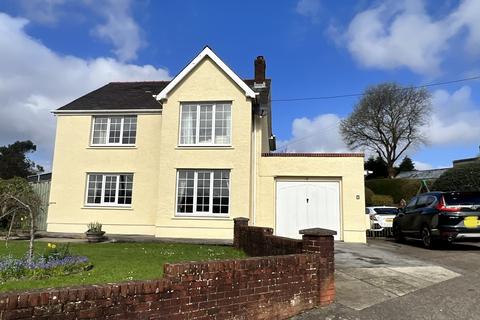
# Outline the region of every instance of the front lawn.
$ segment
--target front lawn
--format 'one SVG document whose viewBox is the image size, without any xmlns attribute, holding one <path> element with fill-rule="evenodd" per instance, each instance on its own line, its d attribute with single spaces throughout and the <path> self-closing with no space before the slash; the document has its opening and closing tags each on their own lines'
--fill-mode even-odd
<svg viewBox="0 0 480 320">
<path fill-rule="evenodd" d="M 37 288 L 66 286 L 86 284 L 94 284 L 132 280 L 152 279 L 161 277 L 163 273 L 163 263 L 171 262 L 213 260 L 245 257 L 244 253 L 228 246 L 182 244 L 148 243 L 101 243 L 97 244 L 77 243 L 71 243 L 70 248 L 72 254 L 88 257 L 89 262 L 93 265 L 93 269 L 81 273 L 38 280 L 32 280 L 26 279 L 9 281 L 5 283 L 0 283 L 0 292 Z M 0 260 L 10 254 L 16 257 L 23 257 L 27 251 L 28 242 L 24 241 L 9 241 L 8 248 L 0 241 Z M 36 252 L 41 253 L 48 245 L 44 242 L 36 242 Z"/>
</svg>

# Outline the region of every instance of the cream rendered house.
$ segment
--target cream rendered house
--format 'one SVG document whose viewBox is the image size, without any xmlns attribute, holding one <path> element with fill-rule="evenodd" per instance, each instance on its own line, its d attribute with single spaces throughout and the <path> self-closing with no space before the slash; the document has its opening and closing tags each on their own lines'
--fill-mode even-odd
<svg viewBox="0 0 480 320">
<path fill-rule="evenodd" d="M 259 56 L 255 61 L 255 78 L 250 80 L 242 80 L 207 46 L 172 81 L 159 81 L 110 83 L 56 110 L 57 126 L 47 231 L 56 232 L 83 233 L 88 222 L 100 221 L 109 234 L 139 234 L 170 238 L 232 239 L 234 217 L 249 217 L 252 225 L 273 227 L 278 235 L 298 237 L 298 230 L 307 227 L 322 227 L 337 230 L 337 239 L 352 242 L 365 242 L 363 154 L 289 154 L 275 153 L 275 139 L 271 131 L 270 80 L 265 78 L 265 60 Z"/>
</svg>

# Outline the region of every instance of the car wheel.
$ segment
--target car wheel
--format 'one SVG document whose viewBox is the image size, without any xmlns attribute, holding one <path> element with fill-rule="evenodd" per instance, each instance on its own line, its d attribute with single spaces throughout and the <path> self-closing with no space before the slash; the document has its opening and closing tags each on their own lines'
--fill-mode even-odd
<svg viewBox="0 0 480 320">
<path fill-rule="evenodd" d="M 436 243 L 432 237 L 430 229 L 426 226 L 424 226 L 421 231 L 421 237 L 423 244 L 426 247 L 424 248 L 432 249 L 436 247 Z"/>
<path fill-rule="evenodd" d="M 392 230 L 393 236 L 395 241 L 399 243 L 404 242 L 404 240 L 405 240 L 402 232 L 400 228 L 397 224 L 394 224 L 392 228 Z"/>
</svg>

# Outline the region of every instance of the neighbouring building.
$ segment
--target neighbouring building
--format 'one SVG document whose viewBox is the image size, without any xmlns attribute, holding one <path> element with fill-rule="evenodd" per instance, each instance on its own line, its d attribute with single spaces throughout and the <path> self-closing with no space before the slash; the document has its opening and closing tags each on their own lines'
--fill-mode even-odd
<svg viewBox="0 0 480 320">
<path fill-rule="evenodd" d="M 409 171 L 405 171 L 401 172 L 395 176 L 395 179 L 401 179 L 422 180 L 426 180 L 433 181 L 439 178 L 442 174 L 446 172 L 449 168 L 440 168 L 438 169 L 416 170 Z"/>
<path fill-rule="evenodd" d="M 337 230 L 337 239 L 352 242 L 365 242 L 363 153 L 275 153 L 275 138 L 272 133 L 271 80 L 265 77 L 266 63 L 262 56 L 254 61 L 255 79 L 240 79 L 209 47 L 205 47 L 172 81 L 113 82 L 87 94 L 54 111 L 57 118 L 57 126 L 47 231 L 78 233 L 86 231 L 87 222 L 100 221 L 108 234 L 140 234 L 172 238 L 232 239 L 234 217 L 249 217 L 251 225 L 269 226 L 274 228 L 277 235 L 299 238 L 298 230 L 311 227 L 320 227 Z"/>
</svg>

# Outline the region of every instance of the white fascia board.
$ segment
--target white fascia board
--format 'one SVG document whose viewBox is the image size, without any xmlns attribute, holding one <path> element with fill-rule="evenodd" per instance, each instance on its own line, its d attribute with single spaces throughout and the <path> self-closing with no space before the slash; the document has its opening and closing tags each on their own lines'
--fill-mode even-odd
<svg viewBox="0 0 480 320">
<path fill-rule="evenodd" d="M 151 114 L 162 113 L 162 109 L 106 109 L 104 110 L 52 110 L 51 113 L 56 114 Z"/>
<path fill-rule="evenodd" d="M 244 92 L 247 97 L 254 98 L 256 97 L 256 93 L 241 79 L 235 73 L 235 72 L 228 67 L 209 47 L 205 47 L 195 59 L 180 72 L 156 97 L 158 101 L 159 100 L 167 99 L 169 92 L 177 86 L 182 80 L 186 76 L 207 56 L 213 60 Z"/>
</svg>

